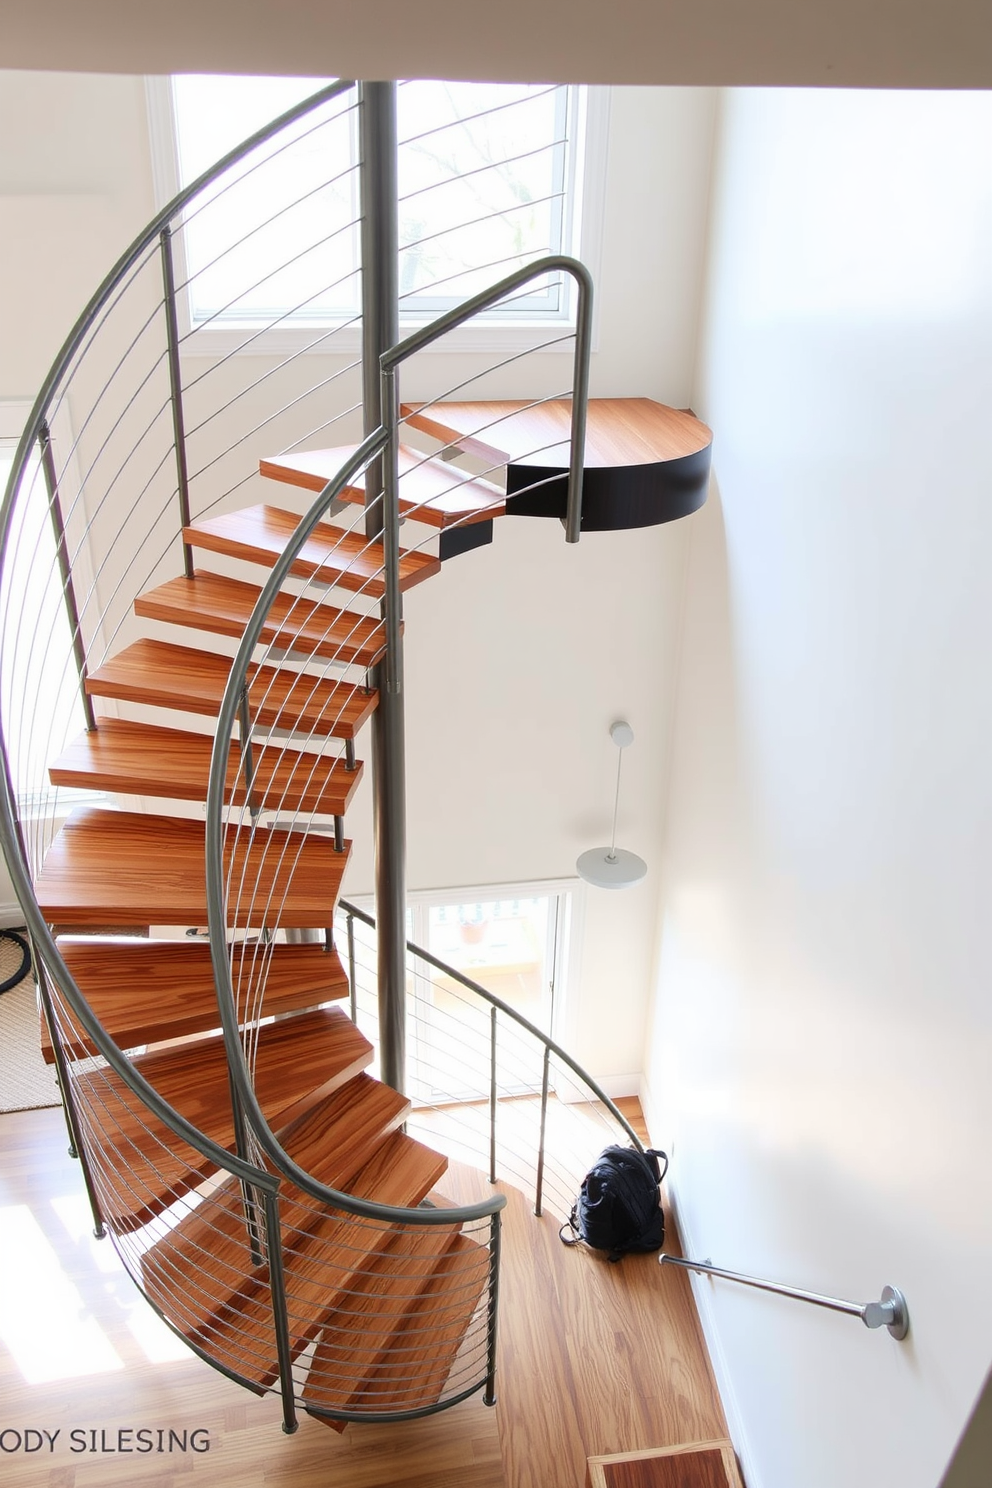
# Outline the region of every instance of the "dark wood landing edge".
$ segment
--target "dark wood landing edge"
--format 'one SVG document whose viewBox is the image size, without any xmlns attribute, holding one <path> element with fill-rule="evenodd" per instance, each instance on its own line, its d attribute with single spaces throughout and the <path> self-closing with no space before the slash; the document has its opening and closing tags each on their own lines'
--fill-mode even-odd
<svg viewBox="0 0 992 1488">
<path fill-rule="evenodd" d="M 711 445 L 692 454 L 652 464 L 588 468 L 584 471 L 581 531 L 588 532 L 629 529 L 657 525 L 684 517 L 699 509 L 705 503 L 711 460 Z M 507 515 L 565 518 L 567 499 L 567 479 L 556 468 L 522 463 L 507 466 Z"/>
</svg>

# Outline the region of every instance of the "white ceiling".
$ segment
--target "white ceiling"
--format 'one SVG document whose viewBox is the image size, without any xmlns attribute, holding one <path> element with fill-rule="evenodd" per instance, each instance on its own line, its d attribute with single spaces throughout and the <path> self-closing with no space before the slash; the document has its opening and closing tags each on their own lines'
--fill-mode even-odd
<svg viewBox="0 0 992 1488">
<path fill-rule="evenodd" d="M 634 84 L 738 84 L 958 88 L 992 87 L 992 10 L 988 0 L 673 0 L 419 0 L 172 0 L 154 5 L 121 0 L 0 0 L 0 67 L 118 72 L 222 71 L 383 78 L 407 76 L 590 81 Z"/>
</svg>

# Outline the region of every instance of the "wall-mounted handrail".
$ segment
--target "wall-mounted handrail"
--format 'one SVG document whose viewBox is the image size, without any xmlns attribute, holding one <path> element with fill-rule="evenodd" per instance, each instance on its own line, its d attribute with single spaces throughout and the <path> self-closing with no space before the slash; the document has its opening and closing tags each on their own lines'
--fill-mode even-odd
<svg viewBox="0 0 992 1488">
<path fill-rule="evenodd" d="M 899 1289 L 889 1286 L 883 1287 L 880 1301 L 861 1304 L 827 1296 L 769 1281 L 715 1266 L 709 1262 L 697 1262 L 663 1253 L 659 1258 L 660 1263 L 678 1266 L 688 1270 L 729 1280 L 755 1288 L 800 1300 L 834 1311 L 859 1317 L 869 1329 L 887 1328 L 892 1337 L 900 1341 L 906 1338 L 909 1330 L 909 1315 L 905 1297 Z"/>
</svg>

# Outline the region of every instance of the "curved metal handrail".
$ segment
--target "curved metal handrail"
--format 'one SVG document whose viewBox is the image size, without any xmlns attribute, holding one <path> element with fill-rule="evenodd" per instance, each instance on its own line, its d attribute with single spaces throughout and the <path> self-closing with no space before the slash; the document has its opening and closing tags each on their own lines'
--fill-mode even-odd
<svg viewBox="0 0 992 1488">
<path fill-rule="evenodd" d="M 407 940 L 407 951 L 461 985 L 526 1031 L 567 1066 L 609 1111 L 639 1151 L 645 1151 L 643 1144 L 635 1131 L 619 1109 L 594 1078 L 585 1071 L 556 1041 L 509 1004 L 499 997 L 413 941 Z M 337 903 L 343 911 L 373 929 L 376 923 L 374 917 L 341 897 Z"/>
<path fill-rule="evenodd" d="M 35 401 L 17 447 L 0 512 L 0 568 L 3 560 L 9 516 L 30 450 L 38 438 L 51 396 L 94 320 L 127 273 L 153 244 L 165 226 L 197 195 L 225 172 L 289 124 L 356 85 L 353 79 L 336 81 L 289 109 L 236 146 L 165 204 L 123 253 L 98 287 L 81 313 L 54 361 Z"/>
<path fill-rule="evenodd" d="M 412 333 L 381 355 L 380 366 L 384 384 L 382 407 L 393 420 L 392 435 L 399 423 L 395 401 L 390 395 L 394 370 L 404 361 L 530 281 L 550 272 L 565 272 L 575 280 L 579 291 L 576 316 L 567 508 L 565 520 L 566 543 L 577 543 L 580 535 L 590 357 L 592 341 L 592 313 L 593 281 L 587 266 L 571 256 L 558 254 L 547 256 L 506 276 L 491 288 L 481 292 Z"/>
<path fill-rule="evenodd" d="M 273 1134 L 255 1094 L 242 1047 L 227 948 L 227 928 L 223 888 L 224 794 L 227 766 L 227 744 L 235 724 L 248 665 L 271 606 L 299 552 L 331 502 L 386 445 L 388 432 L 381 426 L 361 444 L 336 477 L 322 489 L 267 578 L 238 648 L 220 709 L 211 762 L 206 805 L 206 882 L 211 955 L 220 1014 L 232 1077 L 257 1140 L 282 1173 L 312 1197 L 356 1216 L 417 1225 L 441 1225 L 487 1218 L 504 1207 L 507 1199 L 501 1194 L 479 1205 L 440 1210 L 391 1206 L 357 1198 L 316 1181 L 289 1156 Z"/>
<path fill-rule="evenodd" d="M 397 511 L 395 451 L 399 416 L 394 380 L 396 368 L 409 357 L 535 278 L 557 271 L 569 273 L 578 284 L 578 297 L 569 481 L 568 540 L 577 541 L 581 520 L 581 496 L 591 329 L 592 279 L 585 265 L 567 255 L 550 255 L 513 273 L 400 341 L 380 356 L 384 424 L 368 436 L 311 505 L 264 583 L 232 663 L 218 717 L 206 801 L 206 882 L 211 955 L 222 1024 L 232 1079 L 256 1139 L 284 1175 L 313 1197 L 357 1216 L 422 1225 L 470 1221 L 492 1215 L 506 1203 L 502 1194 L 479 1205 L 442 1211 L 392 1207 L 357 1198 L 317 1182 L 293 1161 L 278 1142 L 257 1100 L 242 1047 L 227 949 L 227 919 L 223 888 L 224 794 L 230 740 L 240 708 L 250 662 L 269 611 L 302 548 L 334 500 L 373 459 L 387 451 L 384 467 L 387 539 L 385 547 L 386 615 L 386 686 L 393 686 L 398 633 L 398 551 L 396 522 L 387 519 Z"/>
<path fill-rule="evenodd" d="M 0 794 L 0 841 L 37 955 L 50 971 L 74 1015 L 106 1063 L 143 1104 L 175 1134 L 200 1153 L 235 1176 L 275 1195 L 281 1180 L 212 1142 L 161 1097 L 136 1069 L 95 1018 L 57 948 L 54 937 L 40 913 L 26 867 L 13 789 L 8 772 L 4 719 L 0 715 L 0 756 L 4 761 L 2 790 Z M 233 148 L 165 204 L 127 248 L 94 292 L 60 349 L 35 400 L 17 446 L 0 509 L 0 576 L 8 555 L 8 534 L 29 456 L 47 420 L 50 400 L 93 324 L 129 272 L 179 212 L 224 173 L 293 122 L 355 86 L 353 80 L 338 80 L 301 101 Z"/>
<path fill-rule="evenodd" d="M 253 1165 L 212 1141 L 168 1103 L 134 1066 L 117 1044 L 106 1032 L 77 987 L 39 910 L 30 880 L 25 870 L 13 806 L 13 794 L 4 758 L 0 797 L 0 838 L 13 886 L 22 909 L 35 953 L 42 947 L 45 966 L 53 973 L 61 994 L 66 998 L 75 1017 L 110 1068 L 163 1124 L 205 1157 L 240 1179 L 275 1195 L 280 1185 L 279 1178 Z"/>
</svg>

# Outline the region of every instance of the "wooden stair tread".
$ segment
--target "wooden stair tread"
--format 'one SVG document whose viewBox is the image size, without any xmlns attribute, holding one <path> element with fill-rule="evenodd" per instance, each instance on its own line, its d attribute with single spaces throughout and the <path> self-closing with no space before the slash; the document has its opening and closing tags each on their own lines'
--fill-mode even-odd
<svg viewBox="0 0 992 1488">
<path fill-rule="evenodd" d="M 76 1075 L 75 1086 L 88 1110 L 93 1142 L 110 1146 L 118 1165 L 126 1164 L 129 1202 L 122 1203 L 124 1183 L 118 1185 L 113 1200 L 104 1199 L 105 1216 L 119 1232 L 141 1227 L 216 1169 L 211 1160 L 193 1151 L 144 1108 L 111 1070 Z M 259 1032 L 255 1082 L 257 1096 L 271 1126 L 289 1121 L 359 1073 L 372 1060 L 372 1048 L 340 1009 L 332 1008 L 303 1013 L 263 1027 Z M 220 1146 L 232 1149 L 235 1136 L 224 1042 L 219 1035 L 138 1056 L 132 1061 L 166 1101 Z"/>
<path fill-rule="evenodd" d="M 217 716 L 231 669 L 231 659 L 201 650 L 143 638 L 114 655 L 86 678 L 88 694 L 210 716 Z M 352 739 L 377 705 L 377 693 L 350 684 L 330 681 L 288 669 L 252 665 L 248 671 L 248 699 L 253 724 Z"/>
<path fill-rule="evenodd" d="M 100 718 L 96 730 L 82 733 L 48 769 L 53 784 L 138 795 L 205 801 L 214 737 L 127 720 Z M 343 816 L 362 776 L 361 765 L 350 771 L 342 759 L 284 749 L 278 741 L 262 746 L 253 743 L 253 796 L 261 809 Z M 247 794 L 239 747 L 231 744 L 224 799 L 227 804 L 243 805 Z"/>
<path fill-rule="evenodd" d="M 81 926 L 176 924 L 205 924 L 207 911 L 204 865 L 205 826 L 201 821 L 84 807 L 70 818 L 51 844 L 36 884 L 36 898 L 49 924 Z M 241 885 L 239 902 L 230 904 L 239 924 L 291 928 L 317 928 L 330 922 L 350 850 L 350 843 L 338 854 L 330 838 L 262 828 L 235 833 L 232 827 L 227 836 L 223 862 L 234 891 Z"/>
<path fill-rule="evenodd" d="M 328 1314 L 396 1234 L 394 1227 L 371 1220 L 356 1221 L 329 1211 L 292 1246 L 284 1245 L 283 1255 L 292 1352 L 300 1352 L 316 1336 Z M 238 1297 L 238 1303 L 203 1325 L 197 1340 L 213 1356 L 221 1357 L 260 1388 L 267 1388 L 278 1375 L 270 1296 L 264 1288 L 256 1296 Z M 353 1195 L 391 1205 L 415 1207 L 443 1173 L 447 1160 L 401 1132 L 394 1132 L 383 1142 L 349 1188 Z"/>
<path fill-rule="evenodd" d="M 384 644 L 384 628 L 377 619 L 282 592 L 278 593 L 261 632 L 261 642 L 365 667 L 373 666 Z M 261 592 L 260 586 L 198 570 L 192 578 L 177 577 L 135 599 L 134 610 L 139 616 L 240 639 Z"/>
<path fill-rule="evenodd" d="M 401 515 L 442 529 L 453 524 L 465 525 L 494 518 L 506 513 L 503 492 L 490 483 L 467 475 L 449 463 L 427 457 L 420 451 L 400 445 L 398 453 L 399 476 L 399 508 Z M 313 491 L 321 491 L 355 451 L 354 445 L 302 452 L 260 460 L 259 470 L 262 476 Z M 365 478 L 363 473 L 341 493 L 342 500 L 363 505 L 365 500 Z"/>
<path fill-rule="evenodd" d="M 184 540 L 191 545 L 271 567 L 282 552 L 299 524 L 299 518 L 293 513 L 264 504 L 199 521 L 184 529 Z M 319 523 L 291 567 L 293 575 L 319 580 L 379 599 L 385 591 L 382 576 L 383 554 L 382 545 L 326 523 Z M 400 587 L 403 591 L 439 572 L 439 560 L 423 553 L 401 552 Z"/>
<path fill-rule="evenodd" d="M 403 405 L 402 414 L 410 425 L 494 463 L 519 462 L 560 469 L 568 465 L 571 400 L 553 399 L 536 405 L 510 400 Z M 699 452 L 711 443 L 711 430 L 688 411 L 678 410 L 642 397 L 589 400 L 584 467 L 588 468 L 629 466 L 676 460 Z"/>
<path fill-rule="evenodd" d="M 488 1278 L 488 1251 L 466 1237 L 441 1230 L 425 1232 L 425 1238 L 402 1236 L 402 1244 L 385 1252 L 361 1279 L 361 1284 L 326 1318 L 324 1334 L 315 1351 L 303 1396 L 304 1404 L 337 1411 L 411 1409 L 437 1402 Z"/>
<path fill-rule="evenodd" d="M 188 1337 L 198 1334 L 212 1317 L 258 1292 L 268 1276 L 265 1267 L 254 1266 L 246 1232 L 242 1191 L 239 1182 L 228 1178 L 208 1199 L 145 1252 L 141 1262 L 145 1286 L 154 1301 Z M 410 1103 L 393 1089 L 360 1073 L 278 1134 L 280 1142 L 296 1163 L 322 1184 L 345 1191 L 376 1148 L 405 1119 Z M 285 1234 L 306 1233 L 321 1217 L 318 1203 L 286 1180 L 279 1191 L 280 1218 Z"/>
<path fill-rule="evenodd" d="M 184 1037 L 218 1028 L 220 1024 L 209 946 L 207 942 L 62 936 L 57 945 L 82 994 L 110 1036 L 124 1049 L 169 1038 Z M 273 945 L 265 949 L 264 1015 L 282 1015 L 349 995 L 349 984 L 337 953 L 315 944 Z M 259 948 L 242 944 L 235 948 L 232 972 L 236 996 L 241 982 L 253 985 L 262 975 L 262 966 L 254 962 Z M 69 1033 L 70 1050 L 80 1054 L 95 1052 L 89 1040 L 77 1029 Z M 42 1052 L 47 1062 L 55 1061 L 46 1022 L 42 1019 Z"/>
</svg>

